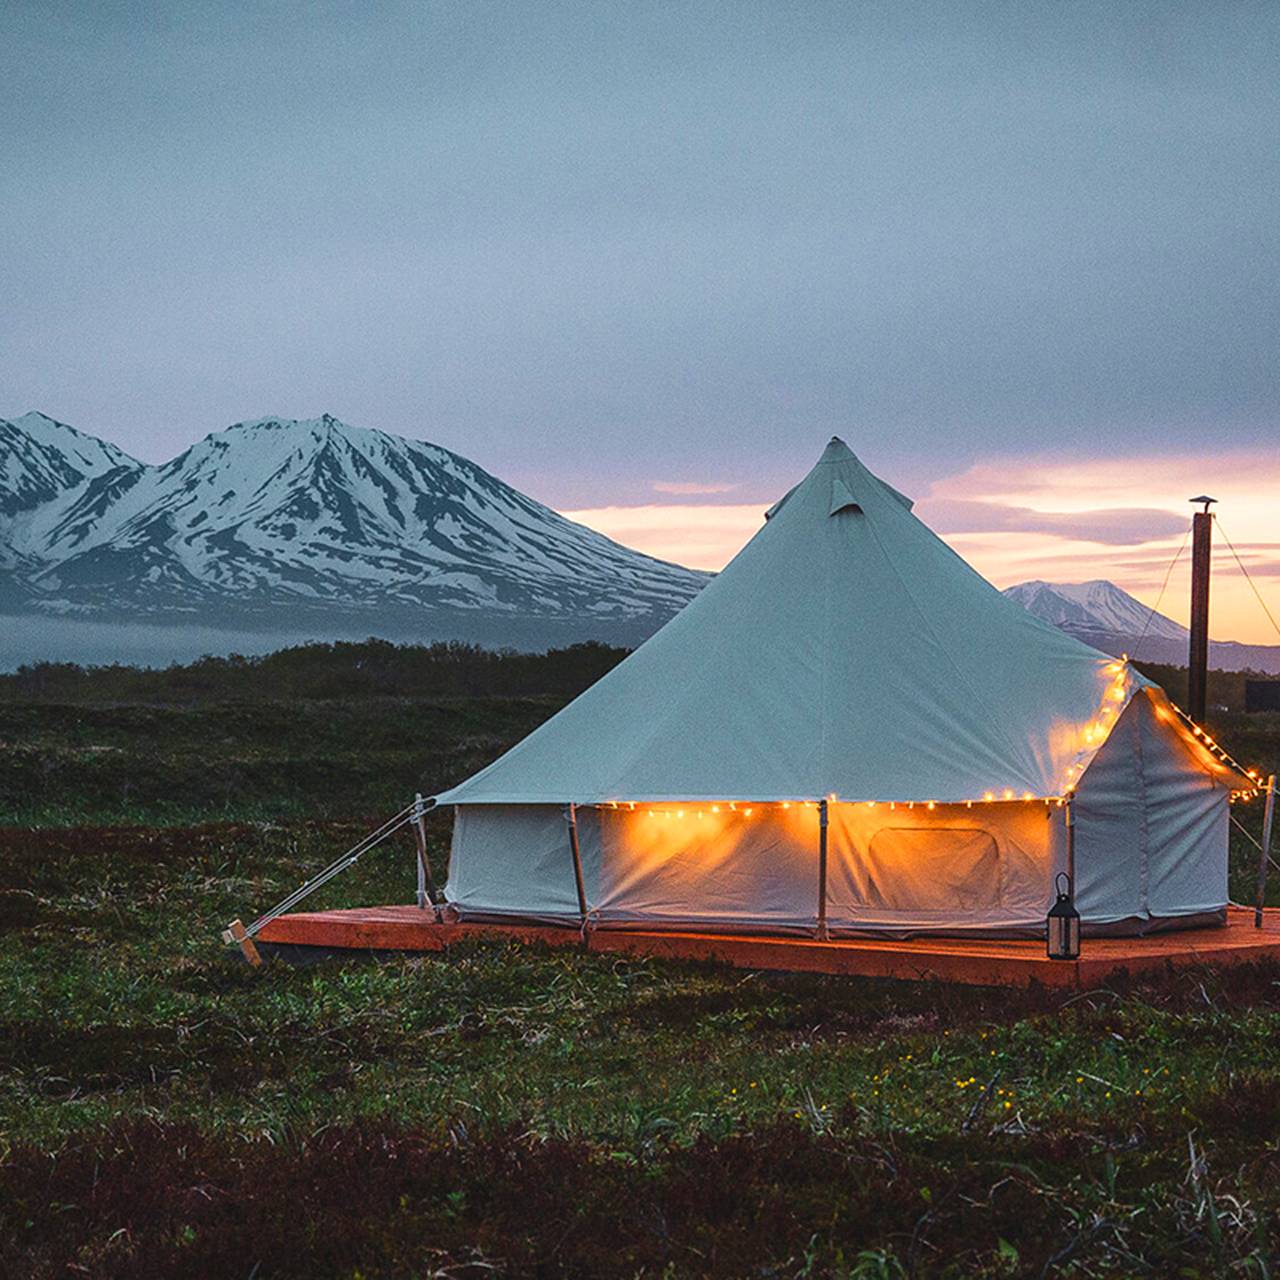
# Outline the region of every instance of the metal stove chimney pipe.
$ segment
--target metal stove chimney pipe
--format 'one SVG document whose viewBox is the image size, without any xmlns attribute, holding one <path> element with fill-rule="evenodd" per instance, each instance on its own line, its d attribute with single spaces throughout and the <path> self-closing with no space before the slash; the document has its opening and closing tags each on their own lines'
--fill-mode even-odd
<svg viewBox="0 0 1280 1280">
<path fill-rule="evenodd" d="M 1203 503 L 1203 510 L 1195 513 L 1193 519 L 1191 604 L 1188 670 L 1188 713 L 1195 724 L 1203 724 L 1206 713 L 1206 691 L 1207 683 L 1209 594 L 1213 517 L 1208 508 L 1217 500 L 1205 494 L 1188 500 L 1194 503 Z"/>
</svg>

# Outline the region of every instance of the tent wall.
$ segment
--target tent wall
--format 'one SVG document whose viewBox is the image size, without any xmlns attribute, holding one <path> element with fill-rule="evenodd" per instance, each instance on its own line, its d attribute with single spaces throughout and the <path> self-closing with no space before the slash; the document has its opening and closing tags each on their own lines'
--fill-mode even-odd
<svg viewBox="0 0 1280 1280">
<path fill-rule="evenodd" d="M 477 805 L 456 807 L 446 897 L 460 912 L 517 916 L 534 919 L 557 919 L 578 914 L 577 894 L 565 815 L 560 806 Z M 588 854 L 583 848 L 584 874 L 589 902 L 597 879 L 594 863 L 587 871 Z"/>
<path fill-rule="evenodd" d="M 833 803 L 829 806 L 827 916 L 832 933 L 969 932 L 1039 934 L 1051 899 L 1053 876 L 1066 865 L 1065 810 L 1039 800 L 935 806 Z M 790 932 L 813 930 L 818 912 L 819 817 L 816 804 L 736 806 L 691 802 L 578 808 L 578 829 L 586 895 L 594 923 Z M 1207 769 L 1203 751 L 1176 730 L 1158 697 L 1143 692 L 1131 700 L 1083 777 L 1076 798 L 1076 901 L 1087 926 L 1131 933 L 1167 923 L 1200 924 L 1227 905 L 1228 784 Z M 544 804 L 457 805 L 447 897 L 461 915 L 577 920 L 578 904 L 564 806 Z"/>
<path fill-rule="evenodd" d="M 1077 905 L 1085 921 L 1100 924 L 1130 922 L 1139 929 L 1144 923 L 1223 912 L 1228 901 L 1227 878 L 1229 786 L 1206 770 L 1203 756 L 1160 716 L 1160 704 L 1143 692 L 1130 703 L 1081 780 L 1076 802 Z"/>
<path fill-rule="evenodd" d="M 830 805 L 827 923 L 833 932 L 1035 931 L 1042 927 L 1049 900 L 1052 867 L 1062 857 L 1062 810 L 1039 802 L 972 806 Z M 778 932 L 810 931 L 817 918 L 819 823 L 816 805 L 721 807 L 669 804 L 578 810 L 579 839 L 587 895 L 594 922 L 674 927 L 697 925 Z M 458 807 L 447 897 L 462 916 L 515 915 L 533 919 L 577 918 L 577 904 L 567 826 L 558 806 L 482 805 Z"/>
</svg>

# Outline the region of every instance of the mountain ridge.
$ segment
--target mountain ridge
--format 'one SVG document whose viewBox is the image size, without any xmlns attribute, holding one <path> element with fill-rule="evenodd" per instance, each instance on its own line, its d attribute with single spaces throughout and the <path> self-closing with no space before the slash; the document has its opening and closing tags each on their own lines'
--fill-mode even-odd
<svg viewBox="0 0 1280 1280">
<path fill-rule="evenodd" d="M 0 422 L 0 472 L 24 498 L 0 516 L 0 543 L 17 592 L 36 611 L 79 616 L 163 617 L 231 610 L 238 613 L 396 610 L 500 619 L 538 619 L 613 637 L 608 624 L 622 624 L 642 639 L 693 597 L 709 575 L 645 556 L 562 516 L 463 457 L 432 443 L 347 424 L 326 413 L 315 419 L 259 418 L 210 433 L 167 462 L 151 466 L 43 414 Z"/>
</svg>

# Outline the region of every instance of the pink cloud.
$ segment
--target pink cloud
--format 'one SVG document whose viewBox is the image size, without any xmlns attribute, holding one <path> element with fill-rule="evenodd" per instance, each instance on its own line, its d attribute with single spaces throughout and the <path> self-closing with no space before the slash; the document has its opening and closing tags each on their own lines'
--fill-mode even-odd
<svg viewBox="0 0 1280 1280">
<path fill-rule="evenodd" d="M 655 492 L 677 496 L 691 496 L 712 495 L 730 492 L 739 486 L 735 484 L 722 483 L 673 482 L 656 482 L 651 486 Z"/>
</svg>

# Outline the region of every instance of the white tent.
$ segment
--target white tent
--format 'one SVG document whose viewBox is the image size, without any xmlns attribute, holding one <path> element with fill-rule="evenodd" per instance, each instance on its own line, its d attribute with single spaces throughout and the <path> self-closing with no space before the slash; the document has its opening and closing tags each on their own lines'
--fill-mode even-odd
<svg viewBox="0 0 1280 1280">
<path fill-rule="evenodd" d="M 1196 736 L 1159 690 L 1134 671 L 1041 622 L 989 585 L 911 513 L 911 503 L 868 470 L 835 438 L 808 476 L 769 511 L 763 528 L 689 606 L 619 666 L 488 768 L 435 799 L 456 809 L 447 898 L 456 916 L 578 920 L 585 909 L 593 925 L 710 926 L 772 932 L 815 929 L 822 915 L 830 932 L 1040 932 L 1058 872 L 1066 867 L 1066 813 L 1075 811 L 1076 900 L 1087 924 L 1143 929 L 1157 922 L 1201 923 L 1226 909 L 1228 795 L 1253 785 Z"/>
</svg>

